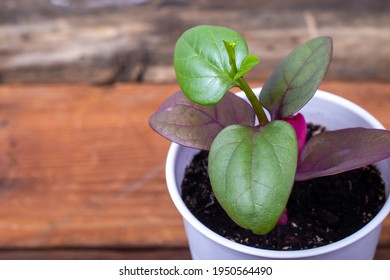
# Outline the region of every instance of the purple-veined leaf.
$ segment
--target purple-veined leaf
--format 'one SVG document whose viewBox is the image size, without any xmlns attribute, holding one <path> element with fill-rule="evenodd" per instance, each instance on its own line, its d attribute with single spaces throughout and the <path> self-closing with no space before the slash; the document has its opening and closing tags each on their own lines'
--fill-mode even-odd
<svg viewBox="0 0 390 280">
<path fill-rule="evenodd" d="M 231 92 L 227 92 L 219 104 L 212 106 L 204 106 L 198 105 L 191 101 L 180 91 L 178 91 L 164 102 L 155 114 L 152 115 L 149 121 L 150 126 L 157 132 L 173 142 L 186 146 L 202 150 L 209 150 L 212 142 L 220 131 L 227 126 L 233 124 L 254 125 L 255 115 L 253 109 L 248 103 Z"/>
<path fill-rule="evenodd" d="M 332 39 L 329 37 L 318 37 L 307 42 L 297 48 L 292 52 L 279 64 L 263 87 L 260 96 L 260 102 L 269 112 L 273 120 L 286 118 L 296 113 L 312 98 L 319 86 L 326 73 L 331 61 L 332 53 Z"/>
<path fill-rule="evenodd" d="M 339 130 L 320 133 L 312 137 L 306 144 L 301 154 L 295 180 L 301 181 L 323 176 L 336 174 L 354 169 L 368 165 L 390 157 L 390 131 L 378 129 L 356 128 L 348 128 Z"/>
</svg>

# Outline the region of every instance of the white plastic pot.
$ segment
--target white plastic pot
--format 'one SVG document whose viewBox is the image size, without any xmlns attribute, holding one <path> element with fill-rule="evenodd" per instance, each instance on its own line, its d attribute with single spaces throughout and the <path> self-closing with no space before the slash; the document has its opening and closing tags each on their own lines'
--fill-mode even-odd
<svg viewBox="0 0 390 280">
<path fill-rule="evenodd" d="M 221 236 L 212 231 L 195 218 L 185 205 L 180 194 L 184 171 L 198 150 L 187 148 L 173 143 L 169 149 L 166 166 L 166 176 L 169 193 L 175 205 L 183 217 L 191 254 L 193 259 L 373 259 L 384 219 L 390 213 L 390 202 L 389 198 L 390 188 L 390 159 L 384 160 L 378 164 L 385 182 L 387 200 L 380 212 L 365 226 L 350 236 L 332 244 L 316 248 L 296 251 L 280 251 L 259 249 L 236 243 Z M 313 98 L 301 111 L 304 115 L 307 121 L 324 125 L 328 130 L 332 130 L 350 127 L 384 128 L 379 121 L 366 111 L 352 102 L 333 94 L 318 90 Z M 254 93 L 259 93 L 261 89 L 257 88 Z"/>
</svg>

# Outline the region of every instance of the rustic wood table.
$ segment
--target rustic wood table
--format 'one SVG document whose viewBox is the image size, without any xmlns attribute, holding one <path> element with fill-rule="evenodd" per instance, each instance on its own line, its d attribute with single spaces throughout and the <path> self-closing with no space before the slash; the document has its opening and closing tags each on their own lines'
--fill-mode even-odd
<svg viewBox="0 0 390 280">
<path fill-rule="evenodd" d="M 170 143 L 152 131 L 148 125 L 148 118 L 165 98 L 178 89 L 178 85 L 124 84 L 110 87 L 97 87 L 85 85 L 0 85 L 0 259 L 188 259 L 190 256 L 181 218 L 167 194 L 164 172 L 165 159 Z M 333 92 L 357 103 L 377 117 L 386 127 L 390 129 L 390 83 L 360 82 L 323 82 L 321 89 Z M 375 259 L 390 259 L 390 216 L 385 222 Z"/>
</svg>

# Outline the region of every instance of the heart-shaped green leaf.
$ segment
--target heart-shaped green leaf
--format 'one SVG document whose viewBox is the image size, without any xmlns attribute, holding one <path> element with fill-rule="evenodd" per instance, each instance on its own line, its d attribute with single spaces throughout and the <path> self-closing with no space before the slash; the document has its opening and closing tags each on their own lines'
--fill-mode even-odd
<svg viewBox="0 0 390 280">
<path fill-rule="evenodd" d="M 241 227 L 252 230 L 255 234 L 266 234 L 276 225 L 285 208 L 293 185 L 297 163 L 297 143 L 295 131 L 286 121 L 275 121 L 260 129 L 241 125 L 230 125 L 220 132 L 212 144 L 209 156 L 209 174 L 212 187 L 218 201 L 231 218 Z"/>
<path fill-rule="evenodd" d="M 168 139 L 179 144 L 201 150 L 209 150 L 212 142 L 221 130 L 227 126 L 234 124 L 254 125 L 255 114 L 251 106 L 243 99 L 230 92 L 226 93 L 220 103 L 213 106 L 203 106 L 196 104 L 188 99 L 181 91 L 179 91 L 167 99 L 161 106 L 156 113 L 152 115 L 149 121 L 150 126 L 157 132 Z"/>
<path fill-rule="evenodd" d="M 219 102 L 227 91 L 238 84 L 234 79 L 237 71 L 240 67 L 241 63 L 248 53 L 248 48 L 246 43 L 239 33 L 225 27 L 202 25 L 190 29 L 183 33 L 176 43 L 174 54 L 174 66 L 178 82 L 182 90 L 187 97 L 194 102 L 203 105 L 213 105 Z M 232 69 L 230 64 L 229 55 L 235 54 L 236 69 Z M 225 44 L 228 42 L 234 42 L 234 47 L 226 49 Z"/>
<path fill-rule="evenodd" d="M 332 53 L 332 39 L 329 37 L 318 37 L 303 44 L 288 55 L 276 68 L 262 89 L 260 96 L 260 102 L 269 112 L 273 120 L 285 118 L 290 116 L 299 111 L 314 95 L 324 77 L 331 61 Z"/>
</svg>

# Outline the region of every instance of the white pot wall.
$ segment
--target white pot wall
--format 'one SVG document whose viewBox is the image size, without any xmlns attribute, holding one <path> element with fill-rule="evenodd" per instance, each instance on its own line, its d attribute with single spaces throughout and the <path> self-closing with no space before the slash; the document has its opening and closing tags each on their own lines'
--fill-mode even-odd
<svg viewBox="0 0 390 280">
<path fill-rule="evenodd" d="M 180 186 L 184 175 L 184 170 L 198 151 L 172 143 L 167 157 L 166 176 L 169 192 L 175 205 L 183 217 L 192 257 L 196 259 L 319 259 L 373 259 L 378 241 L 382 223 L 390 211 L 390 200 L 388 199 L 382 209 L 374 219 L 362 229 L 350 236 L 332 244 L 312 249 L 297 251 L 278 251 L 258 249 L 236 243 L 222 237 L 210 230 L 196 219 L 187 208 L 181 198 L 180 194 L 181 190 Z M 351 102 L 335 95 L 322 91 L 318 91 L 312 100 L 301 110 L 307 121 L 324 125 L 330 130 L 352 127 L 383 128 L 379 121 L 362 108 Z M 388 198 L 390 191 L 390 158 L 378 164 L 386 185 L 386 194 Z M 259 93 L 261 89 L 257 88 L 254 93 Z"/>
</svg>

